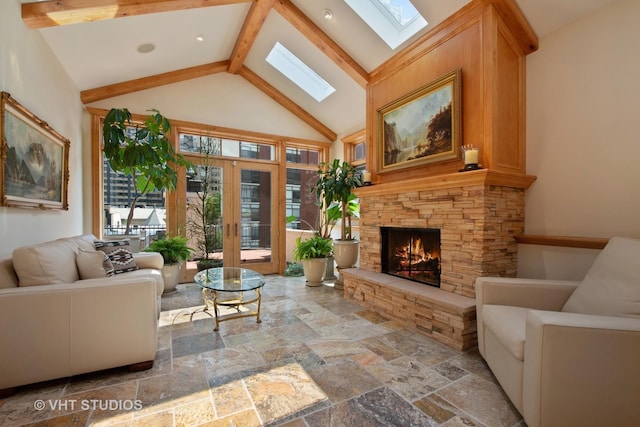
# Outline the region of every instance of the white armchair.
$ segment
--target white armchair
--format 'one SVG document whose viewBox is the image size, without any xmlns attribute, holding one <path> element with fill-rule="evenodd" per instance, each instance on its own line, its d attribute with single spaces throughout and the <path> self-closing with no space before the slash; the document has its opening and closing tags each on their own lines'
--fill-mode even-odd
<svg viewBox="0 0 640 427">
<path fill-rule="evenodd" d="M 529 426 L 637 426 L 640 422 L 640 239 L 612 238 L 596 259 L 582 282 L 486 277 L 476 279 L 476 296 L 479 350 L 504 390 Z"/>
</svg>

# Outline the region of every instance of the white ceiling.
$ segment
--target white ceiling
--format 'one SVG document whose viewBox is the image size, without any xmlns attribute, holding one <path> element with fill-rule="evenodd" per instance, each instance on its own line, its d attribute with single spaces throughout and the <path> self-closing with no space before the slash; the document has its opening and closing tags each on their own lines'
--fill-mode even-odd
<svg viewBox="0 0 640 427">
<path fill-rule="evenodd" d="M 250 7 L 250 2 L 238 4 L 153 14 L 39 29 L 80 91 L 198 65 L 229 59 L 237 38 Z M 245 61 L 247 67 L 340 136 L 364 128 L 365 104 L 365 90 L 300 33 L 276 11 L 272 10 L 265 21 Z M 293 0 L 291 1 L 369 73 L 421 34 L 434 26 L 466 4 L 470 0 L 413 0 L 413 4 L 429 22 L 429 26 L 394 51 L 378 38 L 342 0 Z M 539 38 L 615 0 L 516 0 Z M 278 40 L 338 90 L 323 102 L 318 103 L 266 63 L 263 59 Z M 146 54 L 137 53 L 137 46 L 150 42 L 157 46 L 153 52 Z M 201 110 L 207 105 L 196 98 L 184 101 L 184 109 L 197 104 Z M 335 17 L 331 22 L 322 19 L 322 11 L 325 7 L 331 9 Z M 182 119 L 190 120 L 194 116 L 207 116 L 200 111 Z M 196 35 L 203 35 L 206 40 L 197 43 L 194 39 Z M 32 0 L 20 0 L 22 4 Z M 191 96 L 198 96 L 196 91 Z"/>
</svg>

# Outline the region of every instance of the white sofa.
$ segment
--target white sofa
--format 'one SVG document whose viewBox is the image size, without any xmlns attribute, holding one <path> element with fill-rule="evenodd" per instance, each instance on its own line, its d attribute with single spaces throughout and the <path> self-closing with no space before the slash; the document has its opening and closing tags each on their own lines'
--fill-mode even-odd
<svg viewBox="0 0 640 427">
<path fill-rule="evenodd" d="M 139 270 L 108 276 L 81 280 L 75 257 L 81 252 L 95 252 L 93 241 L 97 239 L 92 234 L 62 239 L 17 249 L 9 256 L 0 257 L 0 393 L 7 395 L 12 393 L 17 386 L 121 366 L 128 366 L 132 369 L 144 369 L 152 367 L 156 352 L 158 320 L 163 283 L 161 272 L 163 261 L 159 253 L 138 253 L 133 256 Z"/>
<path fill-rule="evenodd" d="M 612 238 L 596 259 L 582 282 L 489 277 L 476 279 L 476 295 L 479 350 L 506 393 L 529 427 L 548 426 L 638 426 L 640 422 L 640 239 Z"/>
</svg>

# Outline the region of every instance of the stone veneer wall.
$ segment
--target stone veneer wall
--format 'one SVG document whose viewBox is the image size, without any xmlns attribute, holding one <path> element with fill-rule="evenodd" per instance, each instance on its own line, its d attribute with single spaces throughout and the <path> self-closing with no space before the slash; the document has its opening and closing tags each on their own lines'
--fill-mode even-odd
<svg viewBox="0 0 640 427">
<path fill-rule="evenodd" d="M 475 184 L 429 189 L 414 189 L 410 186 L 400 192 L 378 192 L 360 195 L 361 212 L 360 227 L 360 269 L 381 273 L 381 241 L 379 228 L 383 226 L 440 228 L 441 232 L 441 289 L 475 299 L 474 281 L 478 276 L 499 276 L 514 277 L 517 272 L 517 244 L 512 236 L 524 233 L 524 189 L 490 184 Z"/>
<path fill-rule="evenodd" d="M 360 232 L 360 268 L 343 271 L 345 297 L 406 326 L 425 333 L 437 340 L 461 351 L 472 348 L 477 344 L 475 302 L 475 279 L 480 276 L 515 276 L 517 271 L 517 245 L 514 236 L 524 232 L 524 191 L 536 178 L 531 176 L 493 172 L 486 170 L 425 178 L 402 183 L 383 184 L 364 188 L 358 193 L 361 207 Z M 438 228 L 441 232 L 441 289 L 381 273 L 381 243 L 380 230 L 381 226 L 431 228 Z"/>
</svg>

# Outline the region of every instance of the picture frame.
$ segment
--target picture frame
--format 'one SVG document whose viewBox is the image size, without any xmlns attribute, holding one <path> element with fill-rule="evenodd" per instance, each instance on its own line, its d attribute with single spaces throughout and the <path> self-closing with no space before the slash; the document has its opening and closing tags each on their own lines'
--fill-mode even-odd
<svg viewBox="0 0 640 427">
<path fill-rule="evenodd" d="M 377 110 L 378 146 L 378 172 L 381 173 L 459 158 L 460 147 L 461 69 L 456 69 L 422 87 L 384 106 Z"/>
<path fill-rule="evenodd" d="M 70 141 L 64 137 L 19 103 L 6 92 L 1 92 L 0 115 L 0 206 L 8 206 L 28 208 L 68 210 L 69 158 Z"/>
</svg>

